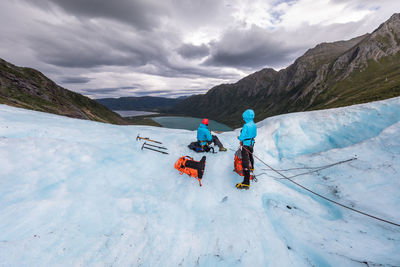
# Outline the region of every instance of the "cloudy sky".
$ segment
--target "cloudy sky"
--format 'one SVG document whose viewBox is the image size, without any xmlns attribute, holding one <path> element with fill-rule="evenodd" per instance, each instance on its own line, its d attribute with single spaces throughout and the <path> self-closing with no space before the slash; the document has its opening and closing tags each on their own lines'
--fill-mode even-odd
<svg viewBox="0 0 400 267">
<path fill-rule="evenodd" d="M 93 98 L 148 95 L 170 97 L 203 93 L 212 87 L 222 83 L 232 83 L 249 74 L 266 67 L 277 69 L 285 68 L 306 51 L 319 43 L 350 39 L 374 30 L 394 13 L 400 12 L 400 0 L 212 0 L 0 0 L 0 57 L 16 65 L 36 68 L 62 86 Z"/>
</svg>

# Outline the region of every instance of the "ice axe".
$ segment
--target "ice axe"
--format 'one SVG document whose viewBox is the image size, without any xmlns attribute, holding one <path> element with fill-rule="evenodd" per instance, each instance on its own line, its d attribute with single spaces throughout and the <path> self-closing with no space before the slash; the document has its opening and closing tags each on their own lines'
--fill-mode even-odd
<svg viewBox="0 0 400 267">
<path fill-rule="evenodd" d="M 147 137 L 141 137 L 140 138 L 139 133 L 136 138 L 136 140 L 145 140 L 160 144 L 163 144 L 161 142 L 153 140 Z"/>
<path fill-rule="evenodd" d="M 150 150 L 151 150 L 164 154 L 169 154 L 169 153 L 155 149 L 145 146 L 147 144 L 145 143 L 144 142 L 141 149 L 143 150 L 144 148 Z"/>
<path fill-rule="evenodd" d="M 144 144 L 145 145 L 153 147 L 160 149 L 164 149 L 167 150 L 167 148 L 166 147 L 158 146 L 146 143 L 145 141 Z"/>
</svg>

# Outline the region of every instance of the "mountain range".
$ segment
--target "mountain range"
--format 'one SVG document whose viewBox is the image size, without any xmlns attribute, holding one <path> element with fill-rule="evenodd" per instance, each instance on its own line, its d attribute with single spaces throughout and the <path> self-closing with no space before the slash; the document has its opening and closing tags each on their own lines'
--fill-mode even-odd
<svg viewBox="0 0 400 267">
<path fill-rule="evenodd" d="M 244 78 L 233 84 L 222 84 L 214 87 L 205 94 L 192 96 L 177 103 L 174 108 L 168 111 L 198 117 L 208 117 L 233 127 L 238 127 L 242 124 L 241 113 L 248 108 L 255 109 L 257 122 L 267 117 L 286 113 L 310 110 L 332 108 L 390 98 L 400 95 L 400 14 L 394 14 L 389 20 L 382 24 L 372 33 L 357 37 L 350 40 L 331 43 L 322 43 L 309 50 L 288 67 L 279 71 L 268 68 L 263 69 Z"/>
</svg>

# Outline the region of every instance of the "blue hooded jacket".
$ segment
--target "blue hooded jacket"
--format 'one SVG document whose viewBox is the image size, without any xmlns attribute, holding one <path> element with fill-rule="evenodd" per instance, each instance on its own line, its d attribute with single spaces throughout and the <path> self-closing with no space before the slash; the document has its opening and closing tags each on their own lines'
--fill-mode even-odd
<svg viewBox="0 0 400 267">
<path fill-rule="evenodd" d="M 210 132 L 206 124 L 200 123 L 200 124 L 197 130 L 197 139 L 200 143 L 201 146 L 206 145 L 207 141 L 212 141 L 212 137 Z"/>
<path fill-rule="evenodd" d="M 256 137 L 257 133 L 257 129 L 256 125 L 253 120 L 254 120 L 255 114 L 253 110 L 251 109 L 247 109 L 243 114 L 243 119 L 245 123 L 242 128 L 240 136 L 237 138 L 241 141 L 242 141 L 244 146 L 253 146 L 254 144 L 254 138 Z"/>
</svg>

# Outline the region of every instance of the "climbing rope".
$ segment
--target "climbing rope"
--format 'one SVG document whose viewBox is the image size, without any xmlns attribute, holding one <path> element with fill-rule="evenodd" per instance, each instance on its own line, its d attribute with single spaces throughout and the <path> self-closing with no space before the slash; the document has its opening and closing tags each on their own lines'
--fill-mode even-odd
<svg viewBox="0 0 400 267">
<path fill-rule="evenodd" d="M 300 176 L 305 175 L 323 170 L 334 166 L 349 162 L 358 159 L 355 157 L 350 159 L 341 161 L 331 164 L 323 166 L 317 167 L 304 167 L 281 170 L 277 170 L 280 171 L 287 171 L 305 169 L 311 169 L 311 171 L 301 173 L 291 176 L 286 177 L 291 179 Z M 267 175 L 272 178 L 277 179 L 285 179 L 287 178 L 276 177 L 272 176 L 267 173 L 259 173 L 261 174 L 257 174 L 257 176 L 262 175 Z M 273 171 L 268 169 L 263 169 L 261 170 L 268 171 Z"/>
<path fill-rule="evenodd" d="M 392 222 L 388 220 L 380 218 L 358 210 L 340 203 L 336 201 L 326 197 L 309 189 L 306 187 L 294 181 L 290 178 L 283 174 L 278 170 L 276 170 L 270 166 L 258 157 L 243 146 L 241 147 L 247 151 L 247 152 L 251 154 L 257 159 L 271 170 L 284 177 L 280 179 L 285 179 L 289 181 L 307 191 L 328 201 L 335 204 L 352 211 L 369 217 L 380 221 L 400 227 L 400 224 Z"/>
<path fill-rule="evenodd" d="M 331 167 L 337 165 L 349 162 L 350 161 L 357 160 L 357 156 L 354 157 L 350 159 L 341 161 L 331 164 L 315 167 L 302 167 L 292 168 L 277 170 L 280 171 L 288 171 L 299 170 L 316 169 L 323 169 Z M 267 169 L 263 169 L 261 170 L 271 171 L 273 170 Z"/>
<path fill-rule="evenodd" d="M 278 170 L 276 170 L 281 172 L 284 171 L 303 170 L 312 170 L 307 172 L 306 172 L 287 177 L 288 178 L 292 178 L 320 171 L 331 167 L 349 162 L 355 160 L 357 160 L 357 155 L 355 155 L 355 157 L 330 164 L 321 166 L 313 167 L 301 167 L 285 169 Z M 262 172 L 264 173 L 253 174 L 254 178 L 263 175 L 267 175 L 272 178 L 277 179 L 287 179 L 285 178 L 271 176 L 269 173 Z M 262 169 L 260 170 L 267 171 L 272 171 L 274 170 L 266 169 Z M 230 148 L 229 149 L 229 150 L 234 151 L 236 151 Z M 257 182 L 257 179 L 254 179 L 255 182 Z"/>
</svg>

